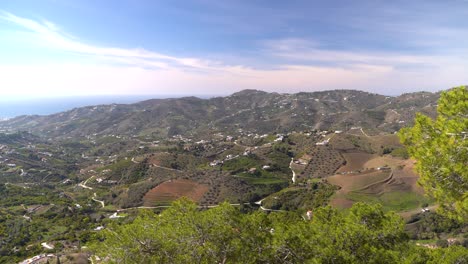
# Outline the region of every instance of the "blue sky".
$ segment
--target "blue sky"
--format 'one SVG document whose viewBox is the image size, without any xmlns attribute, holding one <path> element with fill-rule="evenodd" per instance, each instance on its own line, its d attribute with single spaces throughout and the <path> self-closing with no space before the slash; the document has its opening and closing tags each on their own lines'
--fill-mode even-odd
<svg viewBox="0 0 468 264">
<path fill-rule="evenodd" d="M 16 0 L 0 4 L 0 97 L 5 98 L 80 96 L 87 95 L 188 95 L 227 94 L 244 89 L 259 89 L 267 91 L 286 92 L 312 91 L 334 89 L 356 89 L 391 95 L 420 90 L 435 91 L 468 83 L 468 0 L 438 1 L 293 1 L 219 1 L 215 0 L 129 1 Z"/>
</svg>

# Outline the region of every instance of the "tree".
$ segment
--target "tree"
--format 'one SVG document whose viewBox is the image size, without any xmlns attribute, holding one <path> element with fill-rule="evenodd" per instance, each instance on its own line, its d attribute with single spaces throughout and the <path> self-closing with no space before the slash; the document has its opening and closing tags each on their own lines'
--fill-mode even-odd
<svg viewBox="0 0 468 264">
<path fill-rule="evenodd" d="M 400 131 L 399 136 L 402 142 L 408 149 L 410 156 L 417 160 L 416 169 L 420 175 L 419 182 L 430 196 L 434 197 L 440 204 L 445 213 L 454 218 L 462 220 L 468 219 L 468 171 L 467 167 L 468 163 L 468 91 L 467 87 L 459 87 L 443 92 L 439 100 L 437 109 L 438 115 L 435 120 L 421 114 L 417 114 L 414 126 L 409 128 L 405 128 Z"/>
<path fill-rule="evenodd" d="M 172 207 L 157 215 L 150 212 L 144 212 L 131 223 L 122 225 L 114 224 L 102 231 L 103 241 L 91 246 L 97 255 L 111 263 L 396 263 L 405 256 L 411 246 L 405 233 L 403 220 L 394 213 L 384 213 L 380 205 L 355 204 L 348 214 L 329 207 L 317 208 L 311 221 L 304 220 L 299 214 L 293 212 L 267 213 L 260 211 L 243 215 L 237 208 L 225 203 L 213 209 L 201 210 L 194 204 L 186 200 L 174 202 Z"/>
</svg>

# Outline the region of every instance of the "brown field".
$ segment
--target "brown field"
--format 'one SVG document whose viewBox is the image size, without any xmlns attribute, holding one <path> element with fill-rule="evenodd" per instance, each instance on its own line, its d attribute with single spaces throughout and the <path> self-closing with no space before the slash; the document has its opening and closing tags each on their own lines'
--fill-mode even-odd
<svg viewBox="0 0 468 264">
<path fill-rule="evenodd" d="M 346 193 L 351 191 L 355 191 L 364 188 L 364 187 L 381 181 L 385 179 L 389 176 L 390 171 L 384 171 L 370 170 L 362 173 L 344 174 L 340 174 L 331 176 L 326 179 L 332 184 L 340 186 L 342 188 L 338 192 Z"/>
<path fill-rule="evenodd" d="M 417 185 L 417 181 L 419 178 L 418 174 L 416 173 L 414 169 L 415 161 L 411 160 L 406 160 L 402 162 L 402 164 L 403 168 L 397 168 L 394 172 L 394 178 L 402 181 L 410 185 L 412 191 L 422 195 L 424 192 L 423 188 L 418 184 Z"/>
<path fill-rule="evenodd" d="M 345 160 L 346 160 L 346 164 L 340 168 L 337 172 L 343 172 L 354 171 L 366 168 L 365 164 L 370 160 L 377 157 L 375 154 L 371 154 L 360 152 L 352 152 L 350 153 L 344 153 L 342 154 Z"/>
<path fill-rule="evenodd" d="M 389 167 L 396 167 L 402 165 L 404 165 L 406 161 L 402 159 L 396 158 L 389 155 L 384 155 L 386 156 L 380 156 L 370 160 L 363 164 L 364 168 L 375 168 L 388 166 Z"/>
<path fill-rule="evenodd" d="M 368 138 L 372 148 L 375 152 L 380 153 L 382 152 L 383 148 L 399 148 L 403 147 L 397 135 L 395 134 L 386 134 L 384 135 L 378 135 L 372 136 Z"/>
<path fill-rule="evenodd" d="M 170 155 L 167 153 L 155 153 L 151 155 L 150 155 L 148 160 L 149 164 L 158 165 L 156 166 L 161 166 L 163 165 L 163 161 L 169 157 Z"/>
<path fill-rule="evenodd" d="M 396 134 L 385 134 L 387 135 L 382 135 L 372 136 L 370 137 L 373 142 L 380 146 L 380 145 L 387 146 L 402 146 L 398 137 Z"/>
<path fill-rule="evenodd" d="M 340 208 L 348 208 L 355 202 L 361 201 L 381 203 L 385 210 L 393 210 L 401 213 L 407 215 L 413 212 L 417 212 L 421 205 L 426 202 L 430 203 L 432 201 L 424 196 L 424 190 L 417 184 L 418 176 L 413 170 L 414 161 L 410 160 L 402 160 L 393 158 L 379 157 L 370 161 L 373 166 L 383 166 L 382 162 L 385 162 L 392 167 L 392 171 L 385 171 L 369 170 L 362 173 L 334 175 L 326 179 L 331 183 L 340 186 L 341 188 L 332 199 L 330 205 Z"/>
<path fill-rule="evenodd" d="M 143 198 L 144 206 L 152 206 L 156 205 L 167 204 L 177 199 L 182 197 L 186 197 L 196 202 L 200 201 L 209 188 L 207 185 L 202 184 L 189 180 L 179 179 L 177 180 L 170 180 L 162 183 L 155 187 L 145 194 Z"/>
<path fill-rule="evenodd" d="M 362 188 L 373 184 L 378 183 L 384 180 L 389 176 L 389 172 L 383 172 L 374 170 L 370 170 L 362 173 L 348 174 L 340 174 L 331 176 L 327 178 L 330 183 L 341 187 L 332 198 L 329 205 L 340 208 L 350 208 L 355 201 L 351 200 L 347 196 L 350 192 L 358 190 Z"/>
<path fill-rule="evenodd" d="M 336 150 L 340 151 L 342 156 L 346 160 L 346 164 L 340 167 L 335 175 L 326 178 L 330 183 L 341 187 L 332 198 L 330 204 L 339 208 L 349 208 L 354 202 L 382 203 L 384 210 L 398 212 L 406 216 L 419 211 L 423 203 L 432 203 L 432 200 L 424 196 L 424 191 L 417 183 L 419 176 L 413 171 L 414 165 L 414 161 L 410 160 L 406 160 L 388 155 L 381 156 L 373 153 L 381 153 L 385 147 L 395 148 L 402 147 L 396 134 L 362 136 L 361 130 L 356 130 L 355 136 L 343 134 L 335 137 L 330 142 L 330 146 Z M 386 167 L 390 170 L 379 171 L 378 167 Z M 367 134 L 371 134 L 370 132 L 364 129 Z"/>
</svg>

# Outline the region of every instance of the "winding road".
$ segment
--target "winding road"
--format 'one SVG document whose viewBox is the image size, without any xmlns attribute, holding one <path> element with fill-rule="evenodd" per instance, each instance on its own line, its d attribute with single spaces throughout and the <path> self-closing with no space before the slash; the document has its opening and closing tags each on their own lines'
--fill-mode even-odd
<svg viewBox="0 0 468 264">
<path fill-rule="evenodd" d="M 78 184 L 78 186 L 79 186 L 86 189 L 92 190 L 94 188 L 87 186 L 86 187 L 87 182 L 91 179 L 95 177 L 96 176 L 92 176 L 86 180 L 85 181 Z"/>
<path fill-rule="evenodd" d="M 360 129 L 364 136 L 365 135 L 367 137 L 371 137 L 363 131 L 362 126 Z"/>
<path fill-rule="evenodd" d="M 92 200 L 101 204 L 104 209 L 105 205 L 104 201 L 98 200 L 95 198 L 97 197 L 96 193 L 94 193 L 92 199 Z"/>
<path fill-rule="evenodd" d="M 295 159 L 291 158 L 291 163 L 290 161 L 289 168 L 291 169 L 292 173 L 292 182 L 295 183 L 296 183 L 296 181 L 297 177 L 295 172 L 292 167 L 292 165 L 294 160 Z"/>
<path fill-rule="evenodd" d="M 96 176 L 92 176 L 86 180 L 85 181 L 78 184 L 78 186 L 79 186 L 86 189 L 93 190 L 93 188 L 86 185 L 89 180 L 95 177 Z M 103 201 L 96 199 L 97 195 L 95 192 L 91 198 L 92 200 L 101 204 L 104 209 L 105 205 L 104 201 Z"/>
</svg>

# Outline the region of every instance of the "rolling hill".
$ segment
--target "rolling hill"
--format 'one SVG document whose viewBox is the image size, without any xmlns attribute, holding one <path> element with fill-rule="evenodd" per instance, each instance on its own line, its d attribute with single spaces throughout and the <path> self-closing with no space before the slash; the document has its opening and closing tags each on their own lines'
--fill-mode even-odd
<svg viewBox="0 0 468 264">
<path fill-rule="evenodd" d="M 423 92 L 406 94 L 396 97 L 392 97 L 352 90 L 339 90 L 307 93 L 287 94 L 270 93 L 253 90 L 245 90 L 228 96 L 205 99 L 189 97 L 173 99 L 155 99 L 132 104 L 113 104 L 76 108 L 65 112 L 44 116 L 21 116 L 0 122 L 0 131 L 19 131 L 23 130 L 49 137 L 84 137 L 88 135 L 103 135 L 108 134 L 132 136 L 148 136 L 164 138 L 175 135 L 185 135 L 200 136 L 210 132 L 236 133 L 236 131 L 249 131 L 253 133 L 265 133 L 299 131 L 310 129 L 324 130 L 335 129 L 345 129 L 358 126 L 365 128 L 371 133 L 384 132 L 393 132 L 412 121 L 416 112 L 422 112 L 431 116 L 435 115 L 436 102 L 440 94 Z"/>
</svg>

